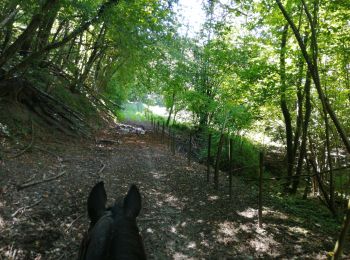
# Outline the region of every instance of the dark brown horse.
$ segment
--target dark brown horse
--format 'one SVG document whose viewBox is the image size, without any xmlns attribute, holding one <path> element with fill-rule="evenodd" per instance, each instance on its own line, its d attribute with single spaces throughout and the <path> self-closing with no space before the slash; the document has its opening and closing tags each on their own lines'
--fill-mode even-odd
<svg viewBox="0 0 350 260">
<path fill-rule="evenodd" d="M 123 201 L 116 202 L 113 207 L 105 208 L 107 197 L 103 182 L 99 182 L 92 188 L 87 201 L 88 214 L 91 221 L 87 235 L 83 239 L 79 253 L 78 259 L 81 260 L 128 259 L 146 259 L 143 243 L 136 224 L 136 220 L 141 208 L 141 196 L 137 187 L 133 184 L 129 190 Z"/>
</svg>

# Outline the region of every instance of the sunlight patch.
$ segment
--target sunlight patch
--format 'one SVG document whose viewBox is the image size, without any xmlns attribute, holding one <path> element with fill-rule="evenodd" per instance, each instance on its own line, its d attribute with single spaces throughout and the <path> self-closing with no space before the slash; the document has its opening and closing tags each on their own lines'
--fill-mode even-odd
<svg viewBox="0 0 350 260">
<path fill-rule="evenodd" d="M 247 232 L 251 232 L 252 228 L 252 226 L 248 224 L 242 224 L 239 226 L 240 230 Z"/>
<path fill-rule="evenodd" d="M 218 229 L 219 234 L 218 241 L 222 243 L 227 243 L 232 242 L 237 240 L 236 234 L 238 234 L 240 229 L 234 226 L 234 224 L 235 223 L 226 221 L 224 222 L 219 224 L 219 231 Z"/>
<path fill-rule="evenodd" d="M 219 199 L 219 196 L 213 195 L 214 196 L 209 196 L 208 199 L 210 201 L 215 201 Z"/>
<path fill-rule="evenodd" d="M 153 235 L 154 231 L 152 228 L 147 228 L 146 231 L 148 233 L 152 233 Z"/>
<path fill-rule="evenodd" d="M 5 224 L 5 222 L 1 216 L 0 217 L 0 228 L 4 228 Z"/>
<path fill-rule="evenodd" d="M 208 240 L 204 240 L 200 242 L 201 245 L 207 247 L 209 247 L 209 244 Z"/>
<path fill-rule="evenodd" d="M 263 215 L 271 215 L 275 217 L 279 217 L 277 218 L 282 219 L 284 220 L 288 219 L 288 215 L 285 214 L 279 211 L 276 211 L 269 208 L 264 208 L 263 211 Z"/>
<path fill-rule="evenodd" d="M 196 248 L 196 242 L 192 241 L 187 245 L 187 248 L 192 249 Z"/>
<path fill-rule="evenodd" d="M 309 231 L 303 228 L 295 226 L 296 227 L 288 227 L 289 231 L 293 231 L 292 232 L 301 234 L 306 235 L 310 232 Z"/>
<path fill-rule="evenodd" d="M 246 218 L 253 218 L 257 216 L 257 210 L 252 208 L 249 208 L 245 210 L 240 212 L 237 212 L 237 214 Z"/>
<path fill-rule="evenodd" d="M 24 254 L 22 249 L 18 249 L 14 248 L 14 244 L 11 245 L 6 248 L 0 248 L 0 252 L 2 252 L 7 259 L 22 259 L 22 258 Z M 35 259 L 41 259 L 41 257 L 39 254 L 38 258 Z"/>
<path fill-rule="evenodd" d="M 166 175 L 163 174 L 158 173 L 160 172 L 154 172 L 152 171 L 151 173 L 154 178 L 156 179 L 160 179 Z"/>
<path fill-rule="evenodd" d="M 279 243 L 274 240 L 272 236 L 266 236 L 260 235 L 258 236 L 257 236 L 253 239 L 249 241 L 249 245 L 254 249 L 259 252 L 262 252 L 267 253 L 273 257 L 276 257 L 278 254 L 278 247 Z"/>
<path fill-rule="evenodd" d="M 177 251 L 174 255 L 173 253 L 173 259 L 193 259 L 195 258 L 190 258 L 190 257 L 182 253 L 178 252 Z"/>
<path fill-rule="evenodd" d="M 168 202 L 178 202 L 178 199 L 175 197 L 171 195 L 167 195 L 165 201 Z"/>
<path fill-rule="evenodd" d="M 176 208 L 177 209 L 182 209 L 184 207 L 184 203 L 181 201 L 176 197 L 172 195 L 168 194 L 163 194 L 163 195 L 165 198 L 164 197 L 163 201 L 172 207 Z"/>
<path fill-rule="evenodd" d="M 177 232 L 176 227 L 172 226 L 171 228 L 171 232 L 176 234 Z"/>
<path fill-rule="evenodd" d="M 269 248 L 269 244 L 266 240 L 254 239 L 249 242 L 250 246 L 256 250 L 257 251 L 263 252 L 267 252 Z"/>
</svg>

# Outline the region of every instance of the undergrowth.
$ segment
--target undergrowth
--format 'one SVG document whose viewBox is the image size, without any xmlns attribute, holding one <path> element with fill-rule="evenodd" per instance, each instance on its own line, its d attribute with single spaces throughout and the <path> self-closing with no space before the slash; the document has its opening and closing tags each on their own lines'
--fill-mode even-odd
<svg viewBox="0 0 350 260">
<path fill-rule="evenodd" d="M 266 198 L 266 202 L 274 208 L 283 212 L 287 213 L 292 220 L 304 225 L 306 227 L 314 228 L 318 228 L 322 227 L 322 232 L 331 234 L 337 231 L 342 222 L 341 218 L 334 218 L 330 212 L 323 206 L 317 198 L 313 198 L 303 199 L 299 196 L 285 196 L 284 194 L 274 191 L 273 192 L 269 192 Z"/>
</svg>

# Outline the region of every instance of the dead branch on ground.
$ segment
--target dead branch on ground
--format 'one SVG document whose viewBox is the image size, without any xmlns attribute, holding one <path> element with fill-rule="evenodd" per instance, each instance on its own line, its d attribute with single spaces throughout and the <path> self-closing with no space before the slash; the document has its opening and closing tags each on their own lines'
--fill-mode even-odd
<svg viewBox="0 0 350 260">
<path fill-rule="evenodd" d="M 76 222 L 85 215 L 83 214 L 80 215 L 71 222 L 65 230 L 65 232 L 66 234 L 69 230 L 74 224 Z"/>
<path fill-rule="evenodd" d="M 100 175 L 102 173 L 106 166 L 105 164 L 101 162 L 102 166 L 99 170 L 97 174 Z"/>
<path fill-rule="evenodd" d="M 20 212 L 22 212 L 31 208 L 39 204 L 43 199 L 44 198 L 40 198 L 39 200 L 32 204 L 31 205 L 22 207 L 16 210 L 11 216 L 14 217 Z"/>
<path fill-rule="evenodd" d="M 20 190 L 39 184 L 46 182 L 48 182 L 56 179 L 64 175 L 65 173 L 65 171 L 64 171 L 59 174 L 55 176 L 47 178 L 43 178 L 42 180 L 29 182 L 23 184 L 18 186 L 17 189 Z"/>
</svg>

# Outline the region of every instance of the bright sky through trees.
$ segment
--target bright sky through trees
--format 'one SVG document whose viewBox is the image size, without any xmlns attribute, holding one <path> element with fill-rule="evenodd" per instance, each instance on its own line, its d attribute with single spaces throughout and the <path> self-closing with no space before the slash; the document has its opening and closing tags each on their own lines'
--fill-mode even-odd
<svg viewBox="0 0 350 260">
<path fill-rule="evenodd" d="M 203 5 L 203 1 L 201 0 L 179 0 L 176 10 L 178 15 L 179 20 L 183 26 L 181 27 L 179 31 L 182 35 L 186 35 L 186 34 L 191 37 L 195 36 L 195 34 L 199 32 L 204 21 L 205 17 L 205 13 L 202 7 Z"/>
</svg>

